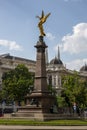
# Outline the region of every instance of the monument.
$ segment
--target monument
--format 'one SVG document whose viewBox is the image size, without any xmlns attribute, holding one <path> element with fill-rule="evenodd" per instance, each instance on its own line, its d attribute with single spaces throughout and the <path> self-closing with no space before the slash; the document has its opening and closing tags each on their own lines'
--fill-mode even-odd
<svg viewBox="0 0 87 130">
<path fill-rule="evenodd" d="M 43 28 L 43 23 L 47 22 L 46 21 L 46 20 L 50 14 L 50 13 L 45 16 L 43 10 L 42 13 L 41 17 L 37 16 L 38 17 L 40 21 L 39 21 L 38 25 L 40 32 L 39 40 L 38 41 L 35 46 L 36 50 L 37 50 L 36 59 L 36 70 L 35 74 L 34 89 L 31 94 L 27 95 L 26 98 L 27 105 L 19 108 L 19 109 L 16 115 L 20 117 L 20 116 L 24 117 L 28 117 L 29 119 L 40 120 L 44 121 L 45 120 L 53 119 L 55 118 L 51 112 L 51 108 L 55 103 L 55 96 L 52 95 L 51 92 L 49 92 L 47 84 L 46 71 L 45 54 L 45 50 L 47 47 L 47 46 L 44 41 L 44 36 L 46 36 L 46 35 Z"/>
</svg>

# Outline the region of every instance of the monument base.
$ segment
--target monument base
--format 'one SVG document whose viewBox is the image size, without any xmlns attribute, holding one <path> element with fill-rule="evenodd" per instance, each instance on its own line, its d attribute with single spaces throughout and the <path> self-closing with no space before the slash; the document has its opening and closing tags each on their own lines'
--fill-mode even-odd
<svg viewBox="0 0 87 130">
<path fill-rule="evenodd" d="M 22 108 L 21 106 L 17 113 L 13 113 L 12 116 L 12 118 L 26 119 L 31 120 L 44 121 L 51 120 L 66 119 L 79 119 L 79 117 L 77 116 L 72 115 L 74 114 L 68 114 L 64 113 L 66 114 L 51 113 L 43 113 L 42 109 L 43 111 L 43 108 L 42 107 L 30 106 L 23 106 Z"/>
<path fill-rule="evenodd" d="M 52 118 L 52 120 L 54 116 L 53 115 L 55 114 L 51 114 L 49 111 L 49 113 L 45 113 L 46 109 L 46 108 L 38 106 L 40 107 L 38 107 L 35 105 L 31 106 L 33 105 L 29 105 L 27 106 L 23 106 L 18 109 L 18 112 L 12 114 L 12 117 L 21 118 L 25 118 L 31 120 L 38 120 L 42 121 L 49 120 Z"/>
<path fill-rule="evenodd" d="M 55 119 L 55 116 L 52 115 L 54 115 L 52 109 L 53 105 L 55 102 L 55 96 L 51 95 L 48 94 L 50 93 L 41 93 L 43 94 L 39 93 L 32 93 L 31 95 L 27 96 L 27 104 L 28 105 L 24 106 L 18 108 L 18 112 L 14 114 L 13 115 L 13 116 L 23 118 L 21 117 L 26 118 L 33 120 L 39 120 L 43 121 L 46 120 Z M 33 98 L 33 102 L 32 100 Z"/>
<path fill-rule="evenodd" d="M 34 120 L 41 121 L 54 120 L 60 119 L 61 118 L 57 116 L 59 115 L 55 114 L 41 113 L 26 113 L 28 112 L 25 113 L 21 112 L 23 113 L 18 113 L 12 117 L 20 118 L 23 119 L 21 118 L 25 119 Z"/>
</svg>

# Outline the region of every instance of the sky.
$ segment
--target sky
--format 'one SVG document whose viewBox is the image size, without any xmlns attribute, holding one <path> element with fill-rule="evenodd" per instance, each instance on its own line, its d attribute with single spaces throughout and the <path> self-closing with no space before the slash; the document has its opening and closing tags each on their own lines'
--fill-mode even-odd
<svg viewBox="0 0 87 130">
<path fill-rule="evenodd" d="M 60 49 L 60 54 L 62 62 L 63 62 L 67 69 L 74 70 L 79 70 L 83 65 L 87 64 L 87 0 L 0 0 L 0 55 L 3 54 L 9 53 L 14 56 L 20 57 L 33 60 L 36 60 L 36 50 L 35 46 L 39 38 L 40 33 L 39 30 L 38 25 L 39 19 L 36 18 L 36 16 L 41 16 L 42 10 L 44 11 L 45 15 L 49 13 L 51 13 L 47 20 L 43 25 L 46 35 L 44 38 L 45 43 L 48 47 L 48 56 L 49 62 L 58 54 L 57 50 L 59 45 Z"/>
</svg>

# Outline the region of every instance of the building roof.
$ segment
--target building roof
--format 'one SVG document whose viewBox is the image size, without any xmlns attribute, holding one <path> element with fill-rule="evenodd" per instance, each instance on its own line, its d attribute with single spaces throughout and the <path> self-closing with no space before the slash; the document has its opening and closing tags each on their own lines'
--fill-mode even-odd
<svg viewBox="0 0 87 130">
<path fill-rule="evenodd" d="M 33 60 L 32 60 L 19 57 L 13 56 L 12 56 L 8 53 L 6 54 L 0 55 L 1 58 L 11 59 L 15 59 L 20 60 L 29 61 L 35 63 L 37 62 Z"/>
<path fill-rule="evenodd" d="M 50 64 L 58 64 L 63 65 L 62 61 L 56 57 L 50 61 Z"/>
<path fill-rule="evenodd" d="M 60 54 L 59 45 L 58 47 L 58 56 L 51 60 L 50 63 L 51 64 L 63 65 L 63 64 L 60 58 Z"/>
</svg>

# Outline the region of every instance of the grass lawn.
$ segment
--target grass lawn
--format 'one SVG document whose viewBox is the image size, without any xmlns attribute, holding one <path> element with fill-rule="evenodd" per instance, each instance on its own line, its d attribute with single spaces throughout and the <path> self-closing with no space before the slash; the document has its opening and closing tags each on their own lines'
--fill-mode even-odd
<svg viewBox="0 0 87 130">
<path fill-rule="evenodd" d="M 62 125 L 69 126 L 77 126 L 75 125 L 79 126 L 77 125 L 86 126 L 87 124 L 87 120 L 58 120 L 44 121 L 31 121 L 27 119 L 0 119 L 0 125 L 32 125 L 36 126 L 34 125 L 38 126 L 42 126 L 40 125 L 44 126 L 42 125 L 47 126 L 64 126 Z"/>
</svg>

